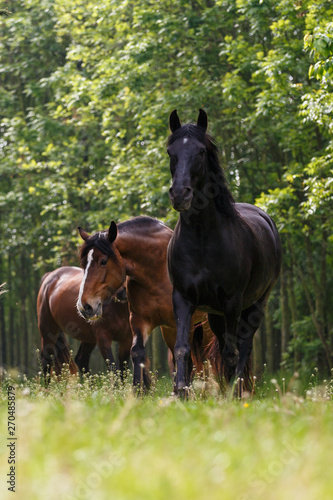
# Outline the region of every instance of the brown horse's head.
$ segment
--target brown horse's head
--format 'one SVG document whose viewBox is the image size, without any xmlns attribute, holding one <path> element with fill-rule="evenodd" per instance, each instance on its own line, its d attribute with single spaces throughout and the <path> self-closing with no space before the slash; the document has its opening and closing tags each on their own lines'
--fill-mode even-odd
<svg viewBox="0 0 333 500">
<path fill-rule="evenodd" d="M 112 221 L 108 231 L 97 233 L 91 236 L 81 228 L 78 228 L 80 235 L 84 242 L 80 252 L 81 265 L 84 271 L 84 276 L 80 288 L 77 304 L 78 313 L 86 319 L 97 320 L 102 316 L 102 308 L 103 302 L 107 301 L 122 285 L 126 278 L 125 266 L 122 258 L 114 242 L 117 236 L 117 225 Z"/>
</svg>

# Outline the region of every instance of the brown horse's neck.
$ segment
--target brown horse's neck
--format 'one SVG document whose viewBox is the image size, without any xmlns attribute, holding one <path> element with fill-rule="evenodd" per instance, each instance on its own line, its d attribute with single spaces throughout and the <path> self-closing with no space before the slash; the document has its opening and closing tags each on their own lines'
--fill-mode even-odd
<svg viewBox="0 0 333 500">
<path fill-rule="evenodd" d="M 156 277 L 166 265 L 166 256 L 168 243 L 172 235 L 172 231 L 165 227 L 166 231 L 155 232 L 148 234 L 141 235 L 137 233 L 133 233 L 124 231 L 119 233 L 116 242 L 116 246 L 124 261 L 126 271 L 126 275 L 142 283 L 147 282 L 147 280 L 153 279 L 156 281 Z"/>
</svg>

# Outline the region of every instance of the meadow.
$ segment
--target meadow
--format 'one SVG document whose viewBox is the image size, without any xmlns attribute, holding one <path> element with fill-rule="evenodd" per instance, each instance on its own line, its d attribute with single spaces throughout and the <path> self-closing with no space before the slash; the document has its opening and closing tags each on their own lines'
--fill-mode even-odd
<svg viewBox="0 0 333 500">
<path fill-rule="evenodd" d="M 1 424 L 0 475 L 1 499 L 60 500 L 110 499 L 121 500 L 214 499 L 253 500 L 293 500 L 332 499 L 333 479 L 330 466 L 333 456 L 332 379 L 319 384 L 315 374 L 311 377 L 305 391 L 297 385 L 297 380 L 265 381 L 258 385 L 255 393 L 240 400 L 217 394 L 216 385 L 210 380 L 205 384 L 198 378 L 187 401 L 181 401 L 172 396 L 172 383 L 166 376 L 156 380 L 150 394 L 134 396 L 129 375 L 123 384 L 114 374 L 100 374 L 81 378 L 64 373 L 61 378 L 53 379 L 46 389 L 40 378 L 28 379 L 15 373 L 2 373 L 0 420 Z M 15 386 L 16 421 L 16 482 L 15 493 L 8 491 L 5 476 L 8 470 L 8 386 Z"/>
</svg>

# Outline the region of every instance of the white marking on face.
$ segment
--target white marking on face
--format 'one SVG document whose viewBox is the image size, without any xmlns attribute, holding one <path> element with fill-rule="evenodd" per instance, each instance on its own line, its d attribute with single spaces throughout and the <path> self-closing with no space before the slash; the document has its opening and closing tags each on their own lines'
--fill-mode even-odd
<svg viewBox="0 0 333 500">
<path fill-rule="evenodd" d="M 188 142 L 188 138 L 186 136 L 183 140 L 183 144 L 186 144 Z"/>
<path fill-rule="evenodd" d="M 87 264 L 84 272 L 84 276 L 80 286 L 79 294 L 77 302 L 77 309 L 79 313 L 80 314 L 82 313 L 80 312 L 83 308 L 81 300 L 84 289 L 86 278 L 87 280 L 88 271 L 92 261 L 93 261 L 93 255 L 94 249 L 91 249 L 88 253 L 87 260 Z"/>
</svg>

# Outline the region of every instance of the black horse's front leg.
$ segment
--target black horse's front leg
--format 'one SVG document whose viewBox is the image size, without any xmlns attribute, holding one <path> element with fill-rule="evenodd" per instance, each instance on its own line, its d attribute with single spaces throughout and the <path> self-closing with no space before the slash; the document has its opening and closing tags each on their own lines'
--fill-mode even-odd
<svg viewBox="0 0 333 500">
<path fill-rule="evenodd" d="M 173 307 L 177 330 L 177 335 L 174 353 L 175 353 L 176 369 L 176 381 L 175 388 L 176 392 L 182 396 L 185 396 L 186 389 L 189 385 L 190 381 L 190 372 L 189 368 L 190 364 L 191 352 L 190 344 L 189 340 L 191 323 L 191 319 L 195 308 L 191 302 L 177 291 L 174 288 L 173 293 Z"/>
</svg>

